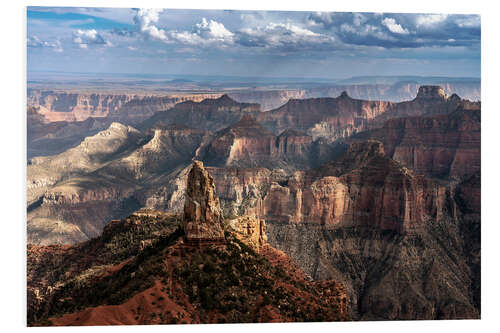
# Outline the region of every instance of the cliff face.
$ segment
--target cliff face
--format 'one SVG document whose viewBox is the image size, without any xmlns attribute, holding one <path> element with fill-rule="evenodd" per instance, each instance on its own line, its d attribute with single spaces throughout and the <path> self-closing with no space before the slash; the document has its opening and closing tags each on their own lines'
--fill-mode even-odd
<svg viewBox="0 0 500 333">
<path fill-rule="evenodd" d="M 388 119 L 412 116 L 427 116 L 453 113 L 457 108 L 468 109 L 480 109 L 480 102 L 472 102 L 462 99 L 455 94 L 450 96 L 444 93 L 444 89 L 438 86 L 421 86 L 418 91 L 417 96 L 411 101 L 397 103 L 391 102 L 360 100 L 350 98 L 346 91 L 336 98 L 313 98 L 298 100 L 292 100 L 277 109 L 258 114 L 257 121 L 277 134 L 287 129 L 293 129 L 305 132 L 315 140 L 319 138 L 324 138 L 330 141 L 345 139 L 357 133 L 373 128 L 380 128 Z"/>
<path fill-rule="evenodd" d="M 278 134 L 288 128 L 296 129 L 307 133 L 315 139 L 319 137 L 326 137 L 332 140 L 345 137 L 364 129 L 368 120 L 373 118 L 386 111 L 387 108 L 391 107 L 392 103 L 388 102 L 355 100 L 349 97 L 344 91 L 338 98 L 319 98 L 300 100 L 291 100 L 280 108 L 267 112 L 258 115 L 257 120 L 258 121 Z"/>
<path fill-rule="evenodd" d="M 478 318 L 480 309 L 480 199 L 472 198 L 479 192 L 480 182 L 477 174 L 456 185 L 441 185 L 418 176 L 385 156 L 380 143 L 370 141 L 351 145 L 346 154 L 338 160 L 312 172 L 298 172 L 287 180 L 273 183 L 264 198 L 262 205 L 267 224 L 268 240 L 272 245 L 285 252 L 307 273 L 315 279 L 333 278 L 342 281 L 346 287 L 354 317 L 363 320 L 473 318 Z"/>
<path fill-rule="evenodd" d="M 110 112 L 115 111 L 138 96 L 127 94 L 110 95 L 102 94 L 87 94 L 64 92 L 44 91 L 30 90 L 28 93 L 28 105 L 39 107 L 41 111 L 44 115 L 47 121 L 51 122 L 58 121 L 81 121 L 91 117 L 106 117 Z"/>
<path fill-rule="evenodd" d="M 480 118 L 481 120 L 480 110 L 468 110 L 460 109 L 449 114 L 436 116 L 398 118 L 387 121 L 382 128 L 364 133 L 353 137 L 350 141 L 364 140 L 368 138 L 373 138 L 383 142 L 386 154 L 417 173 L 432 177 L 443 178 L 453 178 L 457 179 L 480 171 L 481 149 L 480 145 L 481 129 Z"/>
<path fill-rule="evenodd" d="M 451 95 L 445 94 L 444 89 L 439 86 L 420 86 L 417 95 L 414 100 L 398 103 L 397 103 L 395 108 L 389 110 L 375 119 L 375 120 L 371 125 L 371 127 L 379 127 L 387 120 L 393 118 L 416 116 L 431 116 L 435 115 L 448 114 L 452 113 L 458 109 L 476 110 L 480 110 L 481 106 L 481 102 L 473 102 L 461 98 L 455 94 Z"/>
<path fill-rule="evenodd" d="M 181 124 L 191 128 L 195 128 L 215 132 L 237 122 L 245 115 L 250 115 L 254 116 L 260 112 L 260 108 L 259 104 L 239 103 L 233 100 L 226 95 L 216 99 L 205 99 L 200 102 L 187 101 L 182 103 L 176 104 L 175 107 L 164 112 L 159 112 L 139 125 L 139 129 L 147 129 L 158 123 L 173 124 Z"/>
<path fill-rule="evenodd" d="M 460 231 L 466 224 L 463 220 L 457 224 L 447 221 L 427 225 L 417 233 L 402 234 L 370 228 L 352 228 L 328 229 L 321 226 L 307 224 L 295 225 L 267 221 L 268 240 L 271 245 L 288 254 L 304 271 L 315 279 L 334 279 L 342 282 L 346 288 L 352 310 L 351 314 L 356 320 L 449 319 L 467 318 L 478 319 L 480 315 L 480 305 L 477 301 L 480 297 L 480 270 L 477 262 L 470 264 L 467 252 L 469 238 L 463 237 Z M 477 244 L 477 237 L 473 243 Z"/>
<path fill-rule="evenodd" d="M 217 242 L 224 241 L 223 223 L 222 211 L 220 207 L 219 200 L 216 194 L 213 179 L 210 175 L 204 168 L 202 162 L 198 161 L 194 161 L 193 166 L 188 175 L 184 209 L 184 224 L 183 226 L 187 243 L 194 243 Z"/>
<path fill-rule="evenodd" d="M 352 144 L 340 158 L 315 170 L 291 172 L 261 168 L 210 167 L 226 216 L 246 214 L 254 214 L 267 220 L 295 224 L 314 224 L 332 228 L 356 226 L 367 226 L 404 233 L 421 228 L 426 221 L 435 221 L 441 218 L 446 210 L 454 211 L 454 206 L 449 204 L 450 192 L 446 186 L 417 175 L 397 162 L 386 156 L 381 143 L 376 140 Z"/>
<path fill-rule="evenodd" d="M 445 198 L 446 189 L 421 177 L 416 176 L 410 171 L 384 155 L 384 151 L 380 142 L 370 141 L 352 145 L 341 159 L 326 165 L 317 170 L 295 173 L 281 181 L 272 181 L 261 200 L 255 198 L 253 211 L 257 210 L 261 216 L 267 220 L 291 223 L 310 223 L 327 226 L 327 228 L 353 226 L 370 226 L 385 230 L 393 230 L 399 232 L 407 232 L 421 226 L 426 219 L 437 219 L 441 216 Z"/>
<path fill-rule="evenodd" d="M 327 142 L 313 141 L 312 137 L 300 131 L 288 129 L 276 136 L 265 128 L 251 116 L 243 116 L 240 121 L 216 133 L 211 141 L 205 146 L 200 149 L 198 156 L 211 166 L 225 167 L 236 166 L 246 168 L 252 167 L 283 168 L 291 170 L 300 169 L 306 169 L 317 165 L 322 161 L 335 155 L 335 146 Z"/>
<path fill-rule="evenodd" d="M 378 100 L 396 102 L 400 102 L 414 99 L 416 96 L 421 83 L 406 81 L 402 81 L 391 84 L 360 84 L 338 85 L 328 85 L 309 88 L 282 90 L 258 91 L 250 91 L 230 93 L 231 97 L 240 102 L 256 103 L 261 104 L 263 112 L 275 109 L 285 104 L 291 99 L 301 99 L 325 97 L 337 98 L 344 91 L 354 98 L 358 99 L 374 101 Z M 439 85 L 443 88 L 445 93 L 449 95 L 456 94 L 463 98 L 475 101 L 481 100 L 481 84 L 478 80 L 467 82 L 440 82 Z"/>
<path fill-rule="evenodd" d="M 208 144 L 201 154 L 204 160 L 211 165 L 224 165 L 229 166 L 233 164 L 239 165 L 242 162 L 248 165 L 258 165 L 267 160 L 272 159 L 272 156 L 276 154 L 275 138 L 273 134 L 268 131 L 259 124 L 250 116 L 244 116 L 241 120 L 227 128 L 220 131 L 215 134 L 215 138 Z"/>
<path fill-rule="evenodd" d="M 182 95 L 176 94 L 165 96 L 147 96 L 132 94 L 124 94 L 76 93 L 60 91 L 42 91 L 34 89 L 28 89 L 28 105 L 39 108 L 44 117 L 46 122 L 54 122 L 63 121 L 70 122 L 81 121 L 91 118 L 109 118 L 110 122 L 115 121 L 130 124 L 136 124 L 150 117 L 157 112 L 166 110 L 174 106 L 175 104 L 187 101 L 201 101 L 207 98 L 217 98 L 221 94 L 190 94 Z"/>
</svg>

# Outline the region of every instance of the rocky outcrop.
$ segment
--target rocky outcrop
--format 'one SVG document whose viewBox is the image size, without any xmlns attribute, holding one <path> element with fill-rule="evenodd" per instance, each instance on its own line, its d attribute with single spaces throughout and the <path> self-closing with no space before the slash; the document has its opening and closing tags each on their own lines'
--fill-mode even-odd
<svg viewBox="0 0 500 333">
<path fill-rule="evenodd" d="M 392 107 L 393 103 L 377 101 L 367 101 L 352 99 L 344 91 L 338 98 L 318 98 L 298 100 L 294 99 L 288 101 L 288 103 L 277 109 L 268 112 L 262 113 L 257 116 L 257 121 L 271 129 L 276 133 L 280 133 L 289 128 L 299 130 L 305 132 L 314 138 L 325 137 L 333 141 L 339 138 L 343 138 L 365 129 L 367 122 Z"/>
<path fill-rule="evenodd" d="M 444 89 L 440 86 L 435 86 L 429 85 L 427 86 L 423 86 L 419 87 L 419 89 L 417 93 L 416 99 L 423 99 L 436 100 L 447 99 L 449 95 L 445 94 Z"/>
<path fill-rule="evenodd" d="M 132 124 L 138 124 L 153 116 L 155 113 L 165 111 L 175 107 L 175 105 L 189 101 L 196 102 L 200 102 L 206 99 L 214 99 L 219 98 L 222 94 L 208 94 L 201 93 L 197 94 L 170 94 L 166 96 L 142 96 L 132 99 L 123 105 L 118 109 L 110 110 L 107 118 L 114 120 L 120 120 Z"/>
<path fill-rule="evenodd" d="M 401 232 L 407 232 L 422 225 L 426 219 L 435 219 L 440 217 L 445 197 L 445 189 L 436 184 L 414 175 L 407 169 L 384 155 L 382 144 L 376 141 L 370 141 L 352 145 L 343 157 L 316 170 L 308 172 L 296 172 L 283 183 L 272 183 L 263 201 L 261 216 L 267 220 L 292 223 L 313 223 L 329 227 L 362 226 L 369 226 Z"/>
<path fill-rule="evenodd" d="M 164 112 L 159 112 L 143 122 L 137 128 L 144 129 L 150 128 L 156 124 L 160 123 L 169 124 L 181 124 L 191 128 L 200 129 L 215 132 L 239 121 L 245 115 L 250 115 L 254 116 L 260 112 L 260 105 L 256 104 L 240 103 L 233 100 L 226 94 L 216 99 L 205 99 L 200 102 L 187 101 L 182 103 L 177 104 L 172 108 Z"/>
<path fill-rule="evenodd" d="M 213 179 L 205 169 L 201 161 L 194 161 L 193 166 L 188 176 L 186 191 L 184 210 L 184 227 L 186 243 L 197 245 L 208 243 L 217 243 L 224 242 L 223 221 L 223 217 L 216 191 Z"/>
<path fill-rule="evenodd" d="M 379 140 L 383 143 L 387 155 L 417 173 L 436 178 L 451 178 L 458 179 L 465 176 L 469 176 L 480 170 L 481 152 L 481 110 L 467 110 L 461 108 L 447 115 L 396 118 L 387 121 L 382 128 L 362 133 L 351 138 L 350 141 L 364 140 L 371 138 Z"/>
<path fill-rule="evenodd" d="M 249 166 L 262 165 L 271 160 L 276 154 L 276 149 L 275 136 L 254 120 L 253 116 L 245 115 L 238 122 L 216 133 L 214 138 L 203 150 L 201 154 L 203 159 L 208 165 L 225 166 L 237 165 L 241 166 L 245 165 Z"/>
<path fill-rule="evenodd" d="M 303 132 L 292 129 L 287 129 L 277 136 L 272 133 L 250 116 L 246 115 L 238 122 L 216 133 L 211 141 L 206 145 L 200 148 L 198 158 L 202 159 L 207 165 L 221 167 L 239 167 L 243 168 L 264 167 L 272 169 L 301 170 L 316 167 L 326 160 L 330 160 L 336 155 L 337 145 L 324 140 L 313 141 L 312 137 Z"/>
<path fill-rule="evenodd" d="M 258 253 L 262 248 L 263 246 L 267 244 L 266 225 L 264 220 L 252 215 L 247 215 L 241 216 L 225 221 L 225 223 L 230 229 L 230 230 L 234 231 L 237 237 L 248 245 L 255 249 Z"/>
<path fill-rule="evenodd" d="M 370 125 L 371 128 L 376 127 L 381 127 L 386 120 L 393 118 L 420 116 L 429 116 L 449 114 L 454 112 L 458 109 L 476 110 L 480 110 L 481 106 L 481 102 L 473 102 L 461 98 L 456 94 L 449 95 L 445 93 L 443 88 L 439 86 L 420 86 L 416 97 L 412 100 L 399 103 L 396 103 L 393 108 L 387 110 L 373 121 Z"/>
<path fill-rule="evenodd" d="M 99 171 L 100 174 L 108 174 L 125 176 L 128 178 L 141 181 L 145 180 L 153 175 L 162 175 L 169 172 L 178 166 L 190 163 L 191 159 L 196 153 L 197 150 L 203 142 L 211 138 L 211 134 L 201 130 L 189 128 L 185 126 L 176 124 L 168 125 L 159 124 L 145 132 L 149 141 L 133 152 L 124 157 L 115 160 Z"/>
</svg>

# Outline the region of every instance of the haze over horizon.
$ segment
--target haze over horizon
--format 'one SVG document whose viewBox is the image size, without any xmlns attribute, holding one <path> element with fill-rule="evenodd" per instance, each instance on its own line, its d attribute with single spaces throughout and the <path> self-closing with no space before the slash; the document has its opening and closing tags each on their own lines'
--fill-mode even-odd
<svg viewBox="0 0 500 333">
<path fill-rule="evenodd" d="M 286 77 L 341 79 L 359 76 L 390 76 L 399 75 L 465 77 L 480 77 L 481 63 L 481 28 L 479 15 L 308 12 L 210 10 L 38 7 L 27 7 L 27 20 L 28 72 L 45 71 L 122 74 L 127 73 L 136 74 L 234 76 L 279 78 Z"/>
</svg>

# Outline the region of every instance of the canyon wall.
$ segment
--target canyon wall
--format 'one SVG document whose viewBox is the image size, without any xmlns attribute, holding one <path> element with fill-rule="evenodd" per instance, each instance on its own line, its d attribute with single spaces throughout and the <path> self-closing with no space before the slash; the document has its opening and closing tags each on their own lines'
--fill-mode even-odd
<svg viewBox="0 0 500 333">
<path fill-rule="evenodd" d="M 261 104 L 263 111 L 268 111 L 279 107 L 285 104 L 292 99 L 301 99 L 327 97 L 337 98 L 344 91 L 354 98 L 358 99 L 374 101 L 378 100 L 396 102 L 400 102 L 414 99 L 417 95 L 419 87 L 424 85 L 416 82 L 398 82 L 394 84 L 363 84 L 341 85 L 321 86 L 309 88 L 277 90 L 236 92 L 228 94 L 234 99 L 241 102 L 256 103 Z M 456 94 L 465 99 L 476 101 L 481 101 L 481 87 L 480 82 L 443 82 L 438 84 L 443 88 L 445 93 L 449 95 Z"/>
<path fill-rule="evenodd" d="M 187 101 L 201 101 L 208 98 L 218 98 L 222 94 L 173 94 L 164 96 L 150 95 L 126 94 L 86 93 L 79 93 L 60 91 L 43 91 L 36 89 L 28 89 L 28 105 L 39 108 L 40 112 L 44 117 L 46 122 L 68 121 L 69 122 L 82 121 L 88 118 L 104 118 L 109 117 L 111 121 L 117 121 L 129 124 L 136 124 L 150 117 L 157 112 L 166 110 L 174 106 L 175 104 Z"/>
</svg>

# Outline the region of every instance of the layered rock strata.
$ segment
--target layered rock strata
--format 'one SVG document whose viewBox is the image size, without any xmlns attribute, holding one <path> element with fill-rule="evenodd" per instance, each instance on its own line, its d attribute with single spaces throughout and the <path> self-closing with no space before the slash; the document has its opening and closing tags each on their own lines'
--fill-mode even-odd
<svg viewBox="0 0 500 333">
<path fill-rule="evenodd" d="M 223 218 L 213 179 L 205 169 L 201 161 L 194 161 L 193 166 L 188 176 L 186 191 L 184 210 L 184 223 L 185 239 L 187 244 L 199 245 L 210 243 L 224 243 Z"/>
<path fill-rule="evenodd" d="M 459 108 L 459 109 L 447 115 L 395 118 L 387 121 L 382 128 L 362 133 L 351 138 L 350 141 L 357 141 L 371 138 L 383 142 L 386 154 L 397 161 L 419 174 L 423 174 L 429 177 L 458 179 L 465 176 L 469 176 L 480 170 L 481 152 L 481 110 L 473 110 Z"/>
</svg>

